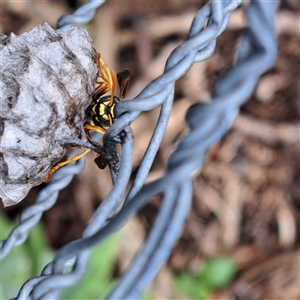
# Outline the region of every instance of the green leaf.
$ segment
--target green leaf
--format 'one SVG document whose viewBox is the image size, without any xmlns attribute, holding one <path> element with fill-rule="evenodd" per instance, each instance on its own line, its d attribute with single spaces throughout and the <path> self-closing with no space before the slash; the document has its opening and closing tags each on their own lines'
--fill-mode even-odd
<svg viewBox="0 0 300 300">
<path fill-rule="evenodd" d="M 202 270 L 198 274 L 182 273 L 176 276 L 175 279 L 176 289 L 181 293 L 193 299 L 209 299 L 209 295 L 214 289 L 223 287 L 227 285 L 232 280 L 236 273 L 237 269 L 232 259 L 228 257 L 217 257 L 207 260 Z"/>
<path fill-rule="evenodd" d="M 175 288 L 181 293 L 190 297 L 190 298 L 199 300 L 207 298 L 211 291 L 209 287 L 207 287 L 204 282 L 203 284 L 199 278 L 194 275 L 187 273 L 183 273 L 175 277 Z"/>
<path fill-rule="evenodd" d="M 208 260 L 199 275 L 199 280 L 203 281 L 207 286 L 214 289 L 223 287 L 230 283 L 237 271 L 237 269 L 232 259 L 228 257 L 220 256 L 221 257 L 216 257 Z"/>
</svg>

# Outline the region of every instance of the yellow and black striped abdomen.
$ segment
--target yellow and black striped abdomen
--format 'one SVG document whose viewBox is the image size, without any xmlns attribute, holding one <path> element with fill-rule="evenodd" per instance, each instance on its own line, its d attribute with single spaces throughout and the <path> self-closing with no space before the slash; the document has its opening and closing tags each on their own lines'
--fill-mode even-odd
<svg viewBox="0 0 300 300">
<path fill-rule="evenodd" d="M 91 103 L 88 107 L 86 111 L 87 116 L 88 120 L 88 123 L 93 126 L 107 127 L 111 126 L 114 120 L 114 113 L 115 103 L 119 101 L 118 97 L 114 97 L 114 101 L 110 107 L 111 100 L 111 96 L 105 96 L 103 97 L 94 97 L 93 101 Z"/>
</svg>

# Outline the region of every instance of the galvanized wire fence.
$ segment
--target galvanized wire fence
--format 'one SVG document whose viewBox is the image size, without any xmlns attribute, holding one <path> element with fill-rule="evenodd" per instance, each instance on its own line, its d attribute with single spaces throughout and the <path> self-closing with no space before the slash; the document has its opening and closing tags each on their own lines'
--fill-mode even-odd
<svg viewBox="0 0 300 300">
<path fill-rule="evenodd" d="M 143 248 L 135 260 L 108 297 L 110 299 L 137 299 L 168 258 L 179 236 L 191 204 L 193 188 L 193 174 L 202 167 L 207 150 L 226 133 L 241 104 L 247 100 L 253 91 L 261 75 L 272 66 L 276 56 L 276 41 L 274 35 L 274 25 L 278 1 L 252 0 L 245 11 L 249 26 L 243 35 L 238 52 L 236 64 L 219 79 L 212 95 L 212 101 L 208 104 L 195 104 L 188 110 L 186 121 L 190 129 L 188 135 L 183 138 L 175 152 L 169 158 L 167 174 L 162 178 L 148 184 L 144 184 L 165 131 L 172 107 L 175 82 L 195 63 L 205 60 L 213 53 L 216 43 L 216 39 L 226 28 L 232 11 L 240 4 L 241 0 L 225 1 L 213 0 L 208 4 L 200 9 L 194 18 L 187 41 L 176 48 L 168 58 L 163 74 L 152 82 L 134 99 L 118 102 L 116 109 L 118 119 L 109 129 L 104 137 L 104 142 L 116 140 L 121 143 L 121 162 L 119 172 L 109 193 L 95 213 L 91 221 L 82 234 L 82 238 L 69 243 L 58 252 L 54 260 L 45 267 L 41 275 L 27 281 L 20 290 L 16 299 L 57 299 L 62 289 L 75 284 L 80 281 L 84 273 L 91 248 L 100 243 L 111 234 L 117 230 L 154 195 L 162 194 L 162 204 L 155 223 Z M 74 175 L 82 171 L 85 162 L 81 159 L 76 165 L 69 164 L 55 173 L 49 183 L 39 194 L 35 204 L 28 208 L 21 214 L 20 223 L 1 244 L 1 257 L 8 255 L 11 249 L 22 244 L 26 239 L 31 228 L 38 223 L 43 213 L 55 204 L 59 191 L 69 184 Z M 161 110 L 155 130 L 129 193 L 125 196 L 125 191 L 131 172 L 132 150 L 133 146 L 131 133 L 129 126 L 141 112 L 151 110 L 160 106 Z M 58 27 L 67 28 L 73 24 L 86 23 L 92 19 L 95 11 L 103 2 L 90 1 L 69 16 L 63 16 L 58 22 Z M 116 213 L 121 204 L 123 198 L 126 202 L 120 211 Z"/>
</svg>

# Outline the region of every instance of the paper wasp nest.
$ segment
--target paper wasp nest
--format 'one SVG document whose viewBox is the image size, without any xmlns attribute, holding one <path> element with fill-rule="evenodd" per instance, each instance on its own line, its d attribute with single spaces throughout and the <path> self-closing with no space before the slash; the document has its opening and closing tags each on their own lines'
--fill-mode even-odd
<svg viewBox="0 0 300 300">
<path fill-rule="evenodd" d="M 96 54 L 91 38 L 83 27 L 72 27 L 68 30 L 53 30 L 49 25 L 45 23 L 19 36 L 12 34 L 8 37 L 0 34 L 0 152 L 0 196 L 5 206 L 16 204 L 24 198 L 32 187 L 42 183 L 52 166 L 61 159 L 69 145 L 82 145 L 87 139 L 83 129 L 86 108 L 90 102 L 95 88 L 95 82 L 97 75 L 97 67 L 95 62 Z"/>
</svg>

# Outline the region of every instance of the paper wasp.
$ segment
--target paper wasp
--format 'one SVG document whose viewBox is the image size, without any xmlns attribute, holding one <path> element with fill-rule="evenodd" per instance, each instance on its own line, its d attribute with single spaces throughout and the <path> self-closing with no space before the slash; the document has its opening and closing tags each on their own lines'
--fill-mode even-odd
<svg viewBox="0 0 300 300">
<path fill-rule="evenodd" d="M 115 119 L 115 115 L 114 111 L 116 103 L 125 98 L 130 79 L 130 73 L 127 69 L 117 74 L 106 65 L 101 58 L 99 52 L 97 55 L 97 65 L 99 76 L 96 82 L 97 86 L 91 102 L 86 111 L 86 120 L 84 126 L 85 131 L 90 140 L 91 138 L 88 130 L 92 130 L 104 134 L 108 128 L 112 125 Z M 45 181 L 49 181 L 54 172 L 61 167 L 71 162 L 74 162 L 89 152 L 91 150 L 87 149 L 82 152 L 74 156 L 69 159 L 58 164 L 52 168 L 45 179 Z M 97 159 L 101 156 L 98 154 L 95 161 L 99 168 L 105 168 L 106 166 L 105 160 Z M 115 96 L 117 85 L 117 81 L 118 81 L 120 92 L 119 97 Z M 112 95 L 105 95 L 110 91 Z M 73 149 L 80 148 L 82 147 L 71 147 Z"/>
</svg>

